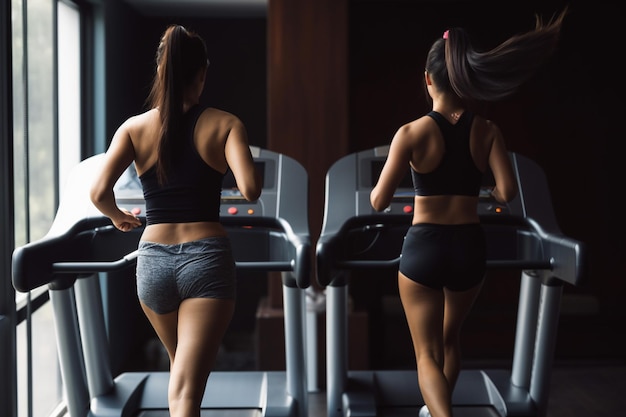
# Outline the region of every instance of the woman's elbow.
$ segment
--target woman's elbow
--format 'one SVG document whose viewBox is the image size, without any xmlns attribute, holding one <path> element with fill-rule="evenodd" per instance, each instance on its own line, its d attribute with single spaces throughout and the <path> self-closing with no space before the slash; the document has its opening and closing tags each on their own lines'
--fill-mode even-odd
<svg viewBox="0 0 626 417">
<path fill-rule="evenodd" d="M 252 187 L 246 187 L 242 190 L 241 188 L 240 191 L 244 198 L 248 201 L 254 201 L 258 200 L 261 194 L 262 188 L 259 186 L 256 186 Z"/>
<path fill-rule="evenodd" d="M 255 201 L 259 199 L 260 198 L 262 189 L 261 188 L 257 188 L 253 193 L 250 193 L 249 200 L 250 201 Z"/>
<path fill-rule="evenodd" d="M 507 203 L 513 200 L 518 194 L 517 188 L 513 188 L 504 193 L 503 197 L 505 201 Z"/>
<path fill-rule="evenodd" d="M 91 202 L 95 205 L 102 202 L 104 198 L 104 194 L 102 189 L 100 187 L 94 186 L 90 189 L 90 194 L 89 194 Z"/>
<path fill-rule="evenodd" d="M 89 194 L 91 202 L 98 208 L 110 201 L 115 199 L 114 194 L 113 187 L 105 182 L 96 181 L 92 185 Z"/>
<path fill-rule="evenodd" d="M 495 187 L 492 193 L 495 199 L 499 202 L 503 203 L 507 203 L 513 200 L 517 196 L 518 192 L 517 187 Z"/>
<path fill-rule="evenodd" d="M 244 181 L 245 185 L 243 186 L 243 190 L 239 189 L 244 197 L 249 201 L 254 201 L 258 200 L 262 193 L 263 183 L 261 175 L 259 171 L 255 171 L 254 178 L 248 181 Z"/>
<path fill-rule="evenodd" d="M 388 203 L 381 200 L 384 200 L 378 195 L 374 193 L 370 193 L 370 203 L 373 209 L 378 212 L 383 211 L 386 207 L 387 209 Z"/>
</svg>

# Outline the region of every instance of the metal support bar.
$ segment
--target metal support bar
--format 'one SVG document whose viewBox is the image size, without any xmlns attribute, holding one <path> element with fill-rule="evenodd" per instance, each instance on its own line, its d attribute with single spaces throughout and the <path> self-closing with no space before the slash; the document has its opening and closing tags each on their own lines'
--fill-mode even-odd
<svg viewBox="0 0 626 417">
<path fill-rule="evenodd" d="M 59 359 L 65 390 L 69 415 L 73 417 L 87 417 L 90 405 L 90 401 L 85 374 L 84 359 L 80 343 L 79 327 L 75 309 L 73 288 L 50 291 L 50 302 L 52 303 L 55 322 Z"/>
</svg>

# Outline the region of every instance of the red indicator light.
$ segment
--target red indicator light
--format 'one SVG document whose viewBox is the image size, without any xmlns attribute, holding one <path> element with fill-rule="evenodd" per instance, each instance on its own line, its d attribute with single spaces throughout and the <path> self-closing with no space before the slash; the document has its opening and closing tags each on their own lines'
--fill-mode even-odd
<svg viewBox="0 0 626 417">
<path fill-rule="evenodd" d="M 413 211 L 413 207 L 409 205 L 405 205 L 403 208 L 403 212 L 406 213 L 411 213 Z"/>
<path fill-rule="evenodd" d="M 135 215 L 139 215 L 141 212 L 141 208 L 137 207 L 134 207 L 131 211 L 131 213 Z"/>
<path fill-rule="evenodd" d="M 228 209 L 228 213 L 232 215 L 234 215 L 238 213 L 238 209 L 235 207 L 229 207 Z"/>
</svg>

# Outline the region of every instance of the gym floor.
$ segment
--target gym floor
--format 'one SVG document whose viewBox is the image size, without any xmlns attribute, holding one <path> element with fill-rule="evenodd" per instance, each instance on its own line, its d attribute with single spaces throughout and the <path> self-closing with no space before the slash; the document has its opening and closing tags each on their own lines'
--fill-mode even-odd
<svg viewBox="0 0 626 417">
<path fill-rule="evenodd" d="M 626 364 L 609 361 L 593 363 L 586 362 L 576 363 L 557 363 L 553 368 L 547 417 L 612 417 L 623 416 L 626 411 Z M 327 417 L 325 392 L 314 392 L 309 395 L 309 417 Z"/>
</svg>

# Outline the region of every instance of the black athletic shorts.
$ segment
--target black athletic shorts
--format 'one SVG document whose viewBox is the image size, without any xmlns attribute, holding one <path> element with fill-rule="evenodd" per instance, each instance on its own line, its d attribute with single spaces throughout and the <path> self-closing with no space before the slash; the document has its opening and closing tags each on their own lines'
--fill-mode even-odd
<svg viewBox="0 0 626 417">
<path fill-rule="evenodd" d="M 437 289 L 446 288 L 453 291 L 462 291 L 467 290 L 479 284 L 484 277 L 486 268 L 486 245 L 484 231 L 480 223 L 453 225 L 422 223 L 410 226 L 404 239 L 399 267 L 399 271 L 412 280 L 423 285 Z"/>
</svg>

